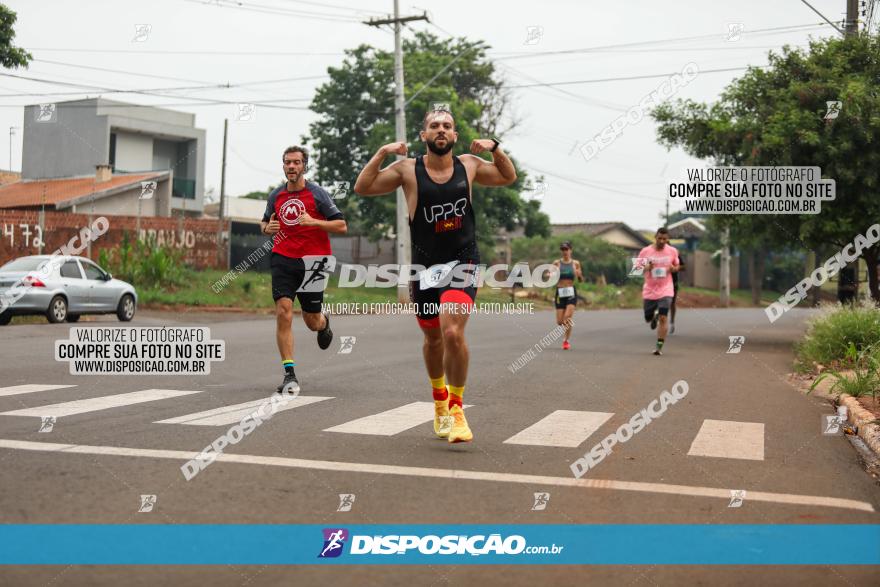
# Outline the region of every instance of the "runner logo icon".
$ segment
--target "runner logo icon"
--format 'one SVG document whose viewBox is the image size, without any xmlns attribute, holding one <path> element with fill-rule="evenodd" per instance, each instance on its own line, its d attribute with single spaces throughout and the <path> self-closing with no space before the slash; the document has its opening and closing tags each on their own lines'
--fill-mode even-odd
<svg viewBox="0 0 880 587">
<path fill-rule="evenodd" d="M 334 529 L 330 528 L 326 528 L 322 530 L 324 538 L 322 550 L 317 558 L 332 558 L 339 557 L 343 550 L 344 544 L 349 536 L 348 530 L 341 528 Z"/>
<path fill-rule="evenodd" d="M 541 511 L 546 509 L 548 503 L 551 495 L 547 492 L 535 492 L 534 495 L 534 503 L 531 509 L 533 511 Z"/>
</svg>

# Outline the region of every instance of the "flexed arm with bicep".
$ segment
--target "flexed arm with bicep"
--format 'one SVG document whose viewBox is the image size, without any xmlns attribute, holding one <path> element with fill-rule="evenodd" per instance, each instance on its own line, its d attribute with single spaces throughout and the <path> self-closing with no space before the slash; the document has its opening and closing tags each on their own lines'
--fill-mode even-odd
<svg viewBox="0 0 880 587">
<path fill-rule="evenodd" d="M 407 149 L 406 144 L 402 142 L 396 142 L 382 146 L 370 160 L 358 176 L 354 188 L 354 192 L 363 196 L 375 196 L 389 193 L 402 185 L 403 179 L 401 161 L 396 161 L 383 169 L 379 168 L 387 155 L 392 154 L 407 155 Z"/>
</svg>

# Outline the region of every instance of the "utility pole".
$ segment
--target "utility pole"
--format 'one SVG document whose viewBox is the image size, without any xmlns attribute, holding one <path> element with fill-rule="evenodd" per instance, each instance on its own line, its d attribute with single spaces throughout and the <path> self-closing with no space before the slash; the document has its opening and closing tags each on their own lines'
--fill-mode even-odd
<svg viewBox="0 0 880 587">
<path fill-rule="evenodd" d="M 10 138 L 9 157 L 9 171 L 12 172 L 13 170 L 13 136 L 15 135 L 15 131 L 20 129 L 16 126 L 10 126 L 9 129 Z"/>
<path fill-rule="evenodd" d="M 401 33 L 402 25 L 407 22 L 422 20 L 428 21 L 427 13 L 417 16 L 409 16 L 401 17 L 399 13 L 399 0 L 394 0 L 394 18 L 372 19 L 363 23 L 375 27 L 390 24 L 394 25 L 395 50 L 394 61 L 395 137 L 395 141 L 407 143 L 406 134 L 404 84 L 404 75 Z M 402 186 L 396 189 L 396 255 L 398 266 L 402 268 L 411 264 L 411 250 L 408 209 Z M 399 302 L 409 302 L 408 287 L 399 285 L 397 297 Z M 405 159 L 405 155 L 396 155 L 397 160 Z"/>
<path fill-rule="evenodd" d="M 40 239 L 39 250 L 38 254 L 42 255 L 43 253 L 44 242 L 45 226 L 45 214 L 46 192 L 46 186 L 44 182 L 42 189 L 41 206 L 39 217 L 40 235 Z M 90 223 L 91 225 L 91 218 Z"/>
<path fill-rule="evenodd" d="M 858 32 L 858 4 L 859 0 L 847 0 L 847 14 L 844 28 L 846 36 L 856 35 Z"/>
<path fill-rule="evenodd" d="M 141 222 L 142 208 L 143 192 L 138 196 L 137 211 L 137 217 L 136 228 L 137 236 L 136 240 L 140 240 L 141 230 Z M 93 204 L 96 191 L 96 184 L 93 188 L 92 200 L 92 204 Z M 143 240 L 146 242 L 146 239 Z"/>
<path fill-rule="evenodd" d="M 220 261 L 222 246 L 222 238 L 223 224 L 225 217 L 225 192 L 226 170 L 227 148 L 228 124 L 228 119 L 224 119 L 223 147 L 222 158 L 220 193 L 219 210 L 218 214 L 219 218 L 218 222 L 217 243 L 217 260 Z M 227 269 L 230 261 L 227 257 Z M 229 236 L 231 242 L 231 233 Z"/>
<path fill-rule="evenodd" d="M 729 307 L 730 303 L 730 248 L 729 244 L 730 236 L 730 231 L 728 227 L 725 227 L 722 232 L 721 239 L 721 245 L 720 274 L 719 278 L 720 292 L 720 302 L 723 307 Z"/>
</svg>

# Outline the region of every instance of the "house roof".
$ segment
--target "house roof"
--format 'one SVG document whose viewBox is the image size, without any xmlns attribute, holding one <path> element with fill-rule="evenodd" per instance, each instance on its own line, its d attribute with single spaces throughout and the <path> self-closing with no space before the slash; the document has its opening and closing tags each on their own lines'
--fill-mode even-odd
<svg viewBox="0 0 880 587">
<path fill-rule="evenodd" d="M 0 170 L 0 185 L 4 185 L 18 181 L 21 179 L 21 173 L 17 172 L 5 170 Z"/>
<path fill-rule="evenodd" d="M 706 227 L 703 223 L 696 219 L 689 217 L 671 224 L 667 227 L 671 238 L 676 238 L 699 237 L 704 235 L 706 231 Z"/>
<path fill-rule="evenodd" d="M 83 199 L 100 199 L 128 189 L 146 180 L 162 178 L 169 175 L 169 170 L 134 174 L 114 175 L 108 181 L 96 183 L 95 175 L 45 180 L 32 180 L 20 181 L 0 186 L 0 208 L 18 208 L 39 206 L 43 204 L 63 208 Z"/>
<path fill-rule="evenodd" d="M 260 224 L 266 207 L 266 199 L 259 200 L 255 199 L 238 197 L 227 197 L 225 200 L 225 218 L 233 221 L 252 224 Z M 204 210 L 205 214 L 211 216 L 218 216 L 219 212 L 219 202 L 214 202 L 205 205 Z"/>
<path fill-rule="evenodd" d="M 626 232 L 645 246 L 652 242 L 640 233 L 630 227 L 624 222 L 617 221 L 615 222 L 587 223 L 578 223 L 552 224 L 552 231 L 557 234 L 568 232 L 581 232 L 591 236 L 599 236 L 614 229 L 620 229 Z"/>
</svg>

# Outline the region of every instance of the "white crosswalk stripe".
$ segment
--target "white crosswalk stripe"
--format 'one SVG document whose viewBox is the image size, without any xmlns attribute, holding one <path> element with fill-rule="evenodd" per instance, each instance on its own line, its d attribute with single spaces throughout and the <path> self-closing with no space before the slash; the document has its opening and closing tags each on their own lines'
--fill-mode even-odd
<svg viewBox="0 0 880 587">
<path fill-rule="evenodd" d="M 688 456 L 700 456 L 752 460 L 764 460 L 764 423 L 756 423 L 705 419 L 688 452 Z"/>
<path fill-rule="evenodd" d="M 17 416 L 45 417 L 49 416 L 60 417 L 91 412 L 142 403 L 200 393 L 200 391 L 189 391 L 158 389 L 150 389 L 140 391 L 65 402 L 31 408 L 22 409 L 0 413 L 0 415 Z"/>
<path fill-rule="evenodd" d="M 76 387 L 75 385 L 60 385 L 28 384 L 22 384 L 24 385 L 19 385 L 4 387 L 0 387 L 0 397 L 39 392 L 65 388 Z"/>
<path fill-rule="evenodd" d="M 262 398 L 256 400 L 195 413 L 154 422 L 162 424 L 178 424 L 202 426 L 222 426 L 231 425 L 239 422 L 244 418 L 258 410 L 262 404 L 269 404 L 271 398 Z M 299 396 L 288 400 L 282 405 L 278 405 L 277 412 L 284 411 L 327 400 L 334 399 L 333 397 L 309 396 Z M 262 410 L 267 414 L 271 413 L 271 409 L 267 407 Z"/>
<path fill-rule="evenodd" d="M 434 416 L 434 402 L 414 402 L 396 408 L 350 421 L 324 430 L 328 432 L 385 436 L 391 436 L 427 422 L 433 422 Z M 472 407 L 465 404 L 464 408 Z"/>
<path fill-rule="evenodd" d="M 612 417 L 614 413 L 564 410 L 557 410 L 503 442 L 509 444 L 545 446 L 574 448 L 578 446 Z"/>
</svg>

